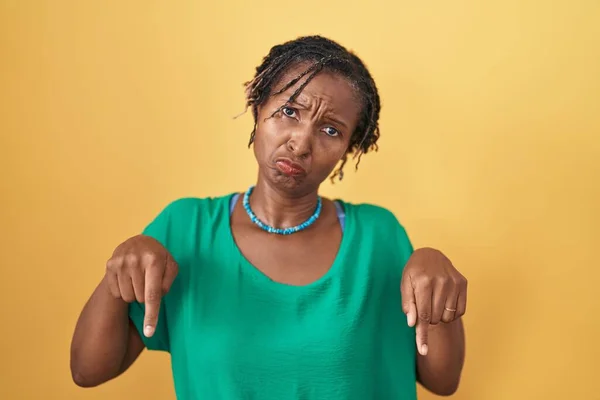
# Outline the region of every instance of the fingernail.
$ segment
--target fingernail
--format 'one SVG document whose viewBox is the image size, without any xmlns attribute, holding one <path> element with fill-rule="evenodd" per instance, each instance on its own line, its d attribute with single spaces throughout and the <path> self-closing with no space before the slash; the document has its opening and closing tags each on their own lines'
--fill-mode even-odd
<svg viewBox="0 0 600 400">
<path fill-rule="evenodd" d="M 144 329 L 144 333 L 146 337 L 149 337 L 153 335 L 154 331 L 154 327 L 153 327 L 150 325 L 146 325 Z"/>
<path fill-rule="evenodd" d="M 407 323 L 411 328 L 414 324 L 414 322 L 412 313 L 409 312 L 407 315 Z"/>
<path fill-rule="evenodd" d="M 428 346 L 425 344 L 424 343 L 421 347 L 421 351 L 422 355 L 427 355 L 428 351 Z"/>
</svg>

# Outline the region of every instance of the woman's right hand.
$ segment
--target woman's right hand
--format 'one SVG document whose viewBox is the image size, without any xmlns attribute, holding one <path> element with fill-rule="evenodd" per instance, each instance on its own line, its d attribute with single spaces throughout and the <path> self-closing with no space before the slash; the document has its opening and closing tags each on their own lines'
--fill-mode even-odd
<svg viewBox="0 0 600 400">
<path fill-rule="evenodd" d="M 127 240 L 117 247 L 106 265 L 106 278 L 110 291 L 115 298 L 119 298 L 128 303 L 136 301 L 145 304 L 144 335 L 149 337 L 154 334 L 158 320 L 161 299 L 169 290 L 178 272 L 178 266 L 169 252 L 160 242 L 149 236 L 139 235 Z"/>
</svg>

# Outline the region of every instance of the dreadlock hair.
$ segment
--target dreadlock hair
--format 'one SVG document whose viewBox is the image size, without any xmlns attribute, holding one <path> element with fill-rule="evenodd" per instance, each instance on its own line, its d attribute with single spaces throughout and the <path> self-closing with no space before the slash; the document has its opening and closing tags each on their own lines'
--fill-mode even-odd
<svg viewBox="0 0 600 400">
<path fill-rule="evenodd" d="M 332 183 L 337 176 L 339 180 L 343 180 L 343 169 L 347 161 L 349 154 L 354 154 L 354 158 L 358 158 L 356 165 L 357 171 L 361 156 L 371 150 L 377 151 L 377 141 L 380 135 L 378 122 L 381 105 L 377 87 L 365 65 L 356 55 L 339 44 L 329 39 L 319 36 L 304 36 L 273 47 L 257 68 L 253 79 L 245 83 L 246 103 L 246 109 L 251 108 L 254 119 L 254 126 L 250 136 L 248 147 L 254 142 L 257 127 L 258 107 L 266 102 L 269 96 L 280 94 L 292 87 L 304 77 L 308 76 L 289 98 L 287 102 L 293 102 L 310 81 L 321 71 L 327 71 L 339 74 L 348 80 L 357 90 L 362 107 L 357 126 L 351 137 L 348 149 L 344 155 L 338 168 L 331 177 Z M 288 69 L 302 63 L 309 63 L 307 69 L 286 84 L 276 92 L 272 94 L 273 88 Z M 274 112 L 271 117 L 277 114 L 285 105 Z"/>
</svg>

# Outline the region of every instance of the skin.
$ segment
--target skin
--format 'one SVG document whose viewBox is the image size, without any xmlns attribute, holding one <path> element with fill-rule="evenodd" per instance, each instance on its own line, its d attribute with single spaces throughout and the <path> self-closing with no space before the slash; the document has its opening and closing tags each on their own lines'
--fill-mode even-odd
<svg viewBox="0 0 600 400">
<path fill-rule="evenodd" d="M 323 72 L 315 77 L 292 104 L 287 103 L 289 98 L 297 86 L 272 97 L 258 109 L 257 127 L 254 145 L 254 151 L 259 167 L 259 175 L 257 184 L 250 199 L 250 205 L 259 219 L 272 226 L 288 227 L 301 223 L 310 217 L 315 209 L 320 184 L 329 176 L 348 148 L 351 136 L 358 122 L 360 107 L 355 98 L 355 92 L 342 77 Z M 247 259 L 258 269 L 275 281 L 293 285 L 302 285 L 315 281 L 327 272 L 333 262 L 341 241 L 342 234 L 333 203 L 324 198 L 322 215 L 311 228 L 286 237 L 269 234 L 256 227 L 249 219 L 240 203 L 236 205 L 232 218 L 232 231 L 238 246 Z M 281 158 L 300 164 L 304 172 L 294 176 L 287 175 L 278 168 L 277 163 Z M 281 82 L 288 82 L 308 66 L 301 65 L 291 69 L 283 78 Z M 286 104 L 286 108 L 272 117 L 273 113 Z"/>
<path fill-rule="evenodd" d="M 313 78 L 293 104 L 287 101 L 301 81 L 287 91 L 269 98 L 258 110 L 254 152 L 259 168 L 257 184 L 250 198 L 251 207 L 259 219 L 272 226 L 283 227 L 294 226 L 304 221 L 314 212 L 320 184 L 329 176 L 347 150 L 358 121 L 361 106 L 353 86 L 343 77 L 324 71 Z M 140 235 L 129 239 L 117 247 L 107 263 L 106 274 L 86 304 L 77 323 L 71 346 L 71 368 L 74 382 L 83 387 L 95 386 L 114 378 L 127 370 L 144 348 L 143 341 L 127 317 L 127 304 L 135 300 L 146 303 L 145 334 L 151 336 L 156 326 L 161 297 L 168 291 L 177 274 L 178 266 L 166 249 L 152 238 Z M 457 389 L 464 361 L 464 331 L 461 318 L 466 308 L 466 280 L 443 254 L 436 249 L 424 248 L 415 250 L 406 265 L 399 290 L 409 326 L 416 326 L 418 355 L 417 368 L 419 382 L 430 391 L 442 395 L 450 395 Z M 306 285 L 322 277 L 332 265 L 341 241 L 342 233 L 333 203 L 324 198 L 321 216 L 309 229 L 285 237 L 264 232 L 251 223 L 239 201 L 231 215 L 231 229 L 240 251 L 258 269 L 273 280 L 290 285 Z M 306 68 L 305 63 L 289 69 L 279 82 L 287 82 Z M 302 169 L 291 176 L 285 162 L 295 164 Z M 283 106 L 281 112 L 271 115 Z"/>
<path fill-rule="evenodd" d="M 463 322 L 461 318 L 466 309 L 466 292 L 467 282 L 444 254 L 437 250 L 429 248 L 422 248 L 414 251 L 406 264 L 401 282 L 402 306 L 410 326 L 416 326 L 416 343 L 419 354 L 417 358 L 417 370 L 419 382 L 427 389 L 439 395 L 451 395 L 458 389 L 465 356 L 465 342 Z"/>
<path fill-rule="evenodd" d="M 138 235 L 127 240 L 117 247 L 107 263 L 105 275 L 84 307 L 77 322 L 71 345 L 71 371 L 74 382 L 80 387 L 93 387 L 113 379 L 123 373 L 137 358 L 144 348 L 142 340 L 128 316 L 128 303 L 138 300 L 146 304 L 145 325 L 150 327 L 147 332 L 148 336 L 152 335 L 157 322 L 161 297 L 168 291 L 178 271 L 178 266 L 169 253 L 159 242 L 149 237 Z"/>
</svg>

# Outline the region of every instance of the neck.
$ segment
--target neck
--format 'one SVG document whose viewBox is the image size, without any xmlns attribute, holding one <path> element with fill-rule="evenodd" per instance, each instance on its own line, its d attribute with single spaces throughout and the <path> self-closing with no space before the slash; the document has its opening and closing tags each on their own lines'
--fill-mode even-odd
<svg viewBox="0 0 600 400">
<path fill-rule="evenodd" d="M 318 199 L 318 195 L 317 191 L 301 194 L 294 195 L 280 191 L 259 180 L 252 192 L 250 199 L 250 206 L 257 217 L 266 224 L 278 228 L 285 228 L 297 225 L 307 220 L 315 211 Z"/>
</svg>

